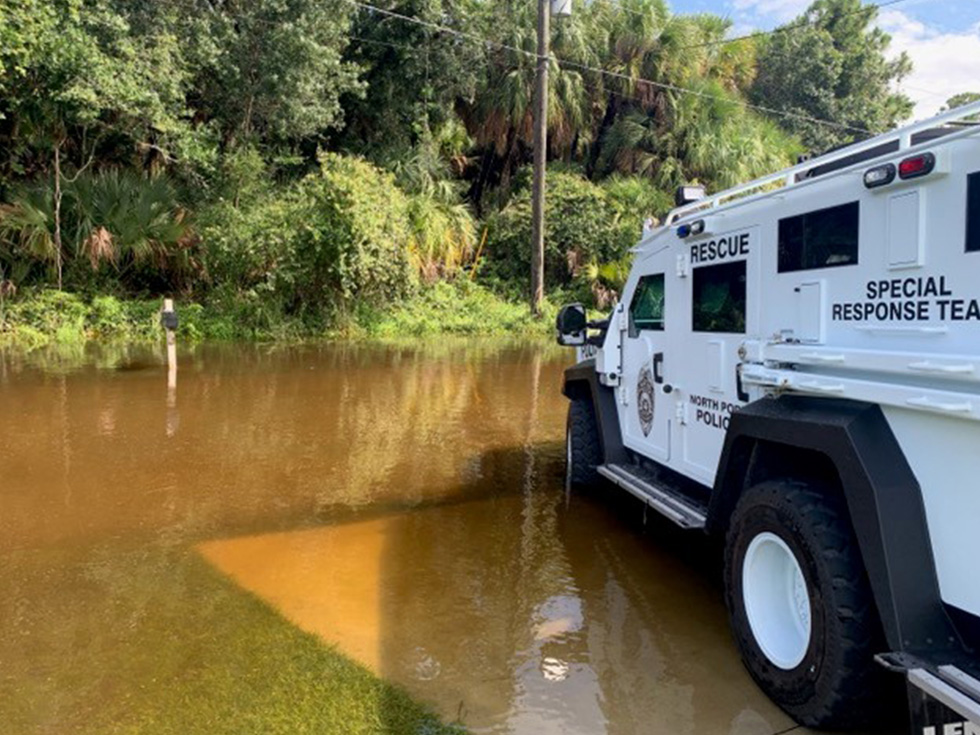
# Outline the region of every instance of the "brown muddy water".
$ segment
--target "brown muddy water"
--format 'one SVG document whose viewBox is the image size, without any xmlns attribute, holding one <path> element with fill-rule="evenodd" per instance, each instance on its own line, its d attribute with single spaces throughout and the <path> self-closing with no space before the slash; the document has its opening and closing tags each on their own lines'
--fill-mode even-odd
<svg viewBox="0 0 980 735">
<path fill-rule="evenodd" d="M 81 356 L 0 357 L 0 733 L 236 731 L 256 697 L 271 705 L 298 686 L 289 673 L 296 657 L 266 636 L 275 625 L 312 634 L 313 646 L 332 646 L 473 733 L 721 733 L 771 735 L 794 725 L 757 690 L 741 666 L 728 632 L 714 552 L 700 539 L 642 519 L 642 509 L 612 490 L 568 496 L 563 487 L 564 400 L 558 390 L 569 353 L 544 346 L 450 341 L 421 347 L 319 345 L 287 348 L 203 346 L 182 354 L 177 390 L 169 390 L 157 351 L 101 349 Z M 249 695 L 222 693 L 228 682 L 247 682 Z"/>
</svg>

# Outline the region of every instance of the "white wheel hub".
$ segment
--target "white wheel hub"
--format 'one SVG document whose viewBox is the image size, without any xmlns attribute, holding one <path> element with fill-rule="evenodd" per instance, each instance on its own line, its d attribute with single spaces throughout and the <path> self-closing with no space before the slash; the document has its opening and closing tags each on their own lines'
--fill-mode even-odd
<svg viewBox="0 0 980 735">
<path fill-rule="evenodd" d="M 784 670 L 791 670 L 802 662 L 809 647 L 811 632 L 811 606 L 806 580 L 796 556 L 782 538 L 773 533 L 766 531 L 755 536 L 748 547 L 742 564 L 742 587 L 743 601 L 751 631 L 760 648 L 772 664 Z"/>
</svg>

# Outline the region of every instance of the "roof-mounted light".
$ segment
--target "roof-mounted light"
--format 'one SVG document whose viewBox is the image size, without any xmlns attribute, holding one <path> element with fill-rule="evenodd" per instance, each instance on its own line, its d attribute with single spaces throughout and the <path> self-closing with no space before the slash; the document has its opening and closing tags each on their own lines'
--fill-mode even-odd
<svg viewBox="0 0 980 735">
<path fill-rule="evenodd" d="M 899 177 L 904 180 L 925 176 L 931 173 L 935 169 L 936 163 L 936 158 L 934 154 L 927 152 L 902 160 L 898 167 Z"/>
<path fill-rule="evenodd" d="M 702 200 L 706 197 L 706 192 L 704 186 L 694 185 L 685 185 L 678 188 L 675 193 L 675 204 L 679 207 Z"/>
<path fill-rule="evenodd" d="M 895 180 L 897 172 L 896 166 L 892 163 L 888 163 L 883 165 L 877 166 L 866 171 L 863 178 L 866 188 L 871 189 L 887 185 L 891 183 Z"/>
<path fill-rule="evenodd" d="M 684 239 L 690 236 L 694 236 L 702 234 L 705 230 L 705 220 L 698 220 L 691 223 L 687 223 L 679 226 L 677 229 L 677 235 L 680 239 Z"/>
</svg>

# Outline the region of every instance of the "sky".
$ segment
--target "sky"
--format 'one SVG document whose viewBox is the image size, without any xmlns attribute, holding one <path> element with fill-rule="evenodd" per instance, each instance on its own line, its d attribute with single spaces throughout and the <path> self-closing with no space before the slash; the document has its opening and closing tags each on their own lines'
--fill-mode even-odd
<svg viewBox="0 0 980 735">
<path fill-rule="evenodd" d="M 916 103 L 912 119 L 923 119 L 935 114 L 950 96 L 965 91 L 980 91 L 980 0 L 900 0 L 879 11 L 877 24 L 893 37 L 888 55 L 896 55 L 904 50 L 915 65 L 912 72 L 898 87 Z M 810 4 L 811 0 L 673 0 L 671 4 L 674 12 L 713 12 L 733 21 L 732 36 L 758 30 L 768 30 L 795 18 Z M 877 5 L 890 0 L 869 0 Z"/>
</svg>

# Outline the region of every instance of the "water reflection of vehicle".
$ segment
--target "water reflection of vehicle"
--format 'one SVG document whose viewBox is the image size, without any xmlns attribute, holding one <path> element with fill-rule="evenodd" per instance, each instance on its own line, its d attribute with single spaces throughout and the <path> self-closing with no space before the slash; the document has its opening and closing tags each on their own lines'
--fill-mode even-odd
<svg viewBox="0 0 980 735">
<path fill-rule="evenodd" d="M 723 608 L 704 569 L 676 558 L 676 549 L 661 550 L 595 498 L 566 498 L 561 491 L 561 456 L 557 445 L 487 452 L 474 458 L 473 479 L 456 494 L 469 499 L 332 526 L 207 543 L 203 554 L 242 585 L 274 604 L 290 621 L 332 642 L 476 733 L 557 734 L 731 732 L 776 732 L 792 724 L 755 689 L 729 646 Z"/>
</svg>

